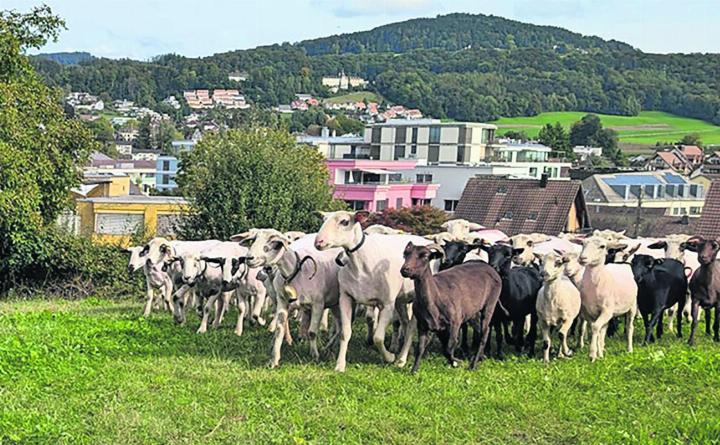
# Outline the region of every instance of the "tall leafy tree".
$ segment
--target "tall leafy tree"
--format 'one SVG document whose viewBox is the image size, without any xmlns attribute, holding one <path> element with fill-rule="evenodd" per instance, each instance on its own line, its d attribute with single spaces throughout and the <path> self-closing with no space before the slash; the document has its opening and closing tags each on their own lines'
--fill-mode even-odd
<svg viewBox="0 0 720 445">
<path fill-rule="evenodd" d="M 70 205 L 70 188 L 80 183 L 80 167 L 87 159 L 89 151 L 96 146 L 91 134 L 79 121 L 66 118 L 58 94 L 46 86 L 35 73 L 25 55 L 26 49 L 42 47 L 49 39 L 54 39 L 65 24 L 44 5 L 28 13 L 0 12 L 0 173 L 0 262 L 0 287 L 8 276 L 47 257 L 49 246 L 40 242 L 47 227 L 53 226 L 60 213 Z"/>
<path fill-rule="evenodd" d="M 561 124 L 558 121 L 555 125 L 547 124 L 541 129 L 538 135 L 538 141 L 543 144 L 561 153 L 566 157 L 571 158 L 574 156 L 570 142 L 569 134 Z"/>
<path fill-rule="evenodd" d="M 271 227 L 281 230 L 289 229 L 310 231 L 318 229 L 320 220 L 315 211 L 342 208 L 343 204 L 333 200 L 328 171 L 323 158 L 315 148 L 297 144 L 287 131 L 262 128 L 251 128 L 240 130 L 230 130 L 224 133 L 206 136 L 191 152 L 183 153 L 181 159 L 183 167 L 177 179 L 180 190 L 191 202 L 191 208 L 182 228 L 185 236 L 189 238 L 211 238 L 226 239 L 233 234 L 255 227 Z"/>
<path fill-rule="evenodd" d="M 138 135 L 135 141 L 136 148 L 144 150 L 150 149 L 154 148 L 154 145 L 152 131 L 152 124 L 151 120 L 149 116 L 144 116 L 140 121 L 138 128 Z"/>
</svg>

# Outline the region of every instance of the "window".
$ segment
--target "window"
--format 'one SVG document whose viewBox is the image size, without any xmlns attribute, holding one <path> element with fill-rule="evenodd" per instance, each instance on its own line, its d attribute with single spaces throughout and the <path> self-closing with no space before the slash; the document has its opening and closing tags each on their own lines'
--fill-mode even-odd
<svg viewBox="0 0 720 445">
<path fill-rule="evenodd" d="M 412 157 L 416 157 L 417 153 L 417 145 L 413 145 L 415 144 L 411 145 L 411 151 L 410 153 Z"/>
<path fill-rule="evenodd" d="M 497 193 L 502 194 L 508 193 L 507 192 L 507 186 L 499 186 L 497 189 Z"/>
<path fill-rule="evenodd" d="M 458 146 L 457 148 L 457 152 L 456 161 L 459 163 L 463 163 L 465 159 L 465 150 L 464 146 Z"/>
<path fill-rule="evenodd" d="M 440 142 L 440 127 L 430 127 L 429 132 L 429 143 L 433 144 L 434 143 L 436 144 Z"/>
<path fill-rule="evenodd" d="M 417 127 L 413 127 L 412 130 L 411 142 L 414 144 L 418 143 L 417 142 L 418 136 L 418 129 Z"/>
<path fill-rule="evenodd" d="M 417 174 L 416 177 L 416 182 L 419 183 L 428 183 L 432 182 L 433 178 L 433 174 Z"/>
<path fill-rule="evenodd" d="M 166 160 L 164 160 L 162 164 L 163 166 L 163 171 L 169 171 L 170 169 L 170 161 Z"/>
<path fill-rule="evenodd" d="M 395 143 L 398 144 L 402 144 L 406 142 L 406 135 L 407 129 L 404 127 L 400 127 L 395 129 Z"/>
<path fill-rule="evenodd" d="M 417 206 L 430 205 L 432 200 L 428 199 L 412 198 L 412 204 L 413 206 Z"/>
<path fill-rule="evenodd" d="M 529 176 L 532 177 L 536 177 L 538 176 L 538 172 L 537 167 L 530 167 L 529 172 Z"/>
<path fill-rule="evenodd" d="M 538 215 L 538 213 L 536 212 L 530 212 L 527 217 L 527 220 L 530 221 L 537 221 Z"/>
<path fill-rule="evenodd" d="M 344 184 L 355 184 L 360 182 L 361 180 L 361 172 L 356 170 L 351 170 L 353 171 L 345 171 L 344 178 Z"/>
<path fill-rule="evenodd" d="M 357 200 L 346 200 L 345 202 L 347 203 L 350 209 L 355 211 L 360 210 L 364 210 L 365 208 L 365 201 Z"/>
<path fill-rule="evenodd" d="M 394 160 L 397 160 L 405 158 L 405 146 L 403 145 L 395 145 L 394 152 Z"/>
<path fill-rule="evenodd" d="M 376 211 L 378 212 L 386 210 L 388 206 L 388 200 L 386 199 L 384 200 L 380 200 L 376 201 Z"/>
<path fill-rule="evenodd" d="M 444 203 L 444 210 L 448 212 L 454 212 L 456 209 L 459 201 L 457 200 L 445 200 Z"/>
<path fill-rule="evenodd" d="M 465 126 L 461 126 L 457 129 L 459 129 L 458 136 L 458 144 L 469 144 L 471 143 L 472 135 L 472 129 Z"/>
<path fill-rule="evenodd" d="M 134 234 L 138 228 L 142 226 L 144 222 L 144 218 L 143 214 L 104 213 L 99 213 L 96 215 L 95 226 L 95 232 L 98 234 L 121 235 Z"/>
<path fill-rule="evenodd" d="M 439 146 L 437 145 L 430 145 L 428 149 L 428 162 L 434 163 L 438 163 L 439 161 Z"/>
<path fill-rule="evenodd" d="M 379 145 L 377 146 L 372 146 L 370 149 L 369 159 L 378 160 L 380 159 L 380 147 Z"/>
<path fill-rule="evenodd" d="M 503 215 L 502 219 L 512 220 L 513 219 L 513 215 L 512 211 L 506 211 Z"/>
<path fill-rule="evenodd" d="M 162 175 L 162 184 L 164 185 L 168 185 L 169 183 L 170 176 L 169 174 L 166 174 Z"/>
<path fill-rule="evenodd" d="M 697 215 L 701 214 L 701 207 L 690 207 L 690 214 L 693 215 Z"/>
<path fill-rule="evenodd" d="M 396 198 L 395 208 L 398 209 L 402 208 L 403 206 L 403 198 Z"/>
<path fill-rule="evenodd" d="M 371 138 L 371 142 L 375 144 L 379 144 L 381 141 L 381 134 L 382 128 L 380 127 L 373 127 L 372 129 Z"/>
</svg>

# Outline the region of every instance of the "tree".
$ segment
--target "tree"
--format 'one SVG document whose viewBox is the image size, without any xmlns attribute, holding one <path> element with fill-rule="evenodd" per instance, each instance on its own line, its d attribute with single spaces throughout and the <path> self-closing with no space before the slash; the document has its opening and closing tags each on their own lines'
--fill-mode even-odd
<svg viewBox="0 0 720 445">
<path fill-rule="evenodd" d="M 502 136 L 509 139 L 522 141 L 523 142 L 527 141 L 530 139 L 526 132 L 524 131 L 520 131 L 510 130 L 505 132 Z"/>
<path fill-rule="evenodd" d="M 574 154 L 570 145 L 569 136 L 562 125 L 558 121 L 555 125 L 547 124 L 541 129 L 538 135 L 538 141 L 544 145 L 550 147 L 556 151 L 561 152 L 567 158 L 574 158 Z"/>
<path fill-rule="evenodd" d="M 90 150 L 97 148 L 90 133 L 79 121 L 66 118 L 57 93 L 47 87 L 35 73 L 24 53 L 28 48 L 40 48 L 50 39 L 54 39 L 64 24 L 47 6 L 34 8 L 30 13 L 0 12 L 0 173 L 0 274 L 0 287 L 4 287 L 18 275 L 37 264 L 45 261 L 52 253 L 49 245 L 42 242 L 46 233 L 55 226 L 56 219 L 70 204 L 70 189 L 80 183 L 81 167 L 86 161 Z"/>
<path fill-rule="evenodd" d="M 383 212 L 370 214 L 363 224 L 365 227 L 375 224 L 381 224 L 393 228 L 403 230 L 407 232 L 421 235 L 437 233 L 443 231 L 441 225 L 448 220 L 448 215 L 443 211 L 431 206 L 415 206 L 405 208 L 384 210 Z"/>
<path fill-rule="evenodd" d="M 697 146 L 702 147 L 702 142 L 699 134 L 697 133 L 691 133 L 693 134 L 688 134 L 684 136 L 683 137 L 679 142 L 678 140 L 678 144 L 683 145 L 693 145 Z"/>
<path fill-rule="evenodd" d="M 333 200 L 328 171 L 323 158 L 315 148 L 297 144 L 292 136 L 286 131 L 263 128 L 251 128 L 240 130 L 229 130 L 225 133 L 206 136 L 192 151 L 181 154 L 182 169 L 177 178 L 181 193 L 191 199 L 191 208 L 181 228 L 183 235 L 189 238 L 210 238 L 225 239 L 234 234 L 255 227 L 271 227 L 281 230 L 297 230 L 312 231 L 317 229 L 321 221 L 316 211 L 342 208 L 345 204 Z"/>
<path fill-rule="evenodd" d="M 142 150 L 153 149 L 152 124 L 150 116 L 144 116 L 140 121 L 138 129 L 138 135 L 135 141 L 135 147 Z"/>
<path fill-rule="evenodd" d="M 600 118 L 594 114 L 586 114 L 581 120 L 574 123 L 571 128 L 570 135 L 570 144 L 573 146 L 583 145 L 588 146 L 592 145 L 595 137 L 602 128 L 602 124 Z"/>
</svg>

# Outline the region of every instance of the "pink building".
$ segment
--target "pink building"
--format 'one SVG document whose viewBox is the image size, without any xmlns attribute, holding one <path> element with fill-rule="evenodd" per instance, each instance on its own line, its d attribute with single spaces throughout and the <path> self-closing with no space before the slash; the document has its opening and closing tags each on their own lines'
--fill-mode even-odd
<svg viewBox="0 0 720 445">
<path fill-rule="evenodd" d="M 367 210 L 373 212 L 378 212 L 388 208 L 396 208 L 430 204 L 432 199 L 436 196 L 439 184 L 419 182 L 410 182 L 403 179 L 401 171 L 414 169 L 417 161 L 411 160 L 386 161 L 363 159 L 328 159 L 326 163 L 330 171 L 330 179 L 335 188 L 334 198 L 345 200 L 353 210 Z"/>
</svg>

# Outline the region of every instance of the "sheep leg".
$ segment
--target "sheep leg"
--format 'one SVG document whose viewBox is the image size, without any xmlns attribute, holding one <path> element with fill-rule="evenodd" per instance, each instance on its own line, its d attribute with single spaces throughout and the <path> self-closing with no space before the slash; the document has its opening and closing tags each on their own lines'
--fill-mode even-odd
<svg viewBox="0 0 720 445">
<path fill-rule="evenodd" d="M 691 346 L 693 346 L 695 342 L 695 334 L 698 322 L 700 304 L 699 300 L 692 300 L 691 314 L 692 318 L 691 329 L 689 338 L 688 343 Z"/>
<path fill-rule="evenodd" d="M 380 310 L 377 323 L 373 337 L 373 342 L 382 355 L 384 360 L 388 363 L 391 363 L 395 361 L 395 354 L 389 352 L 386 348 L 384 343 L 386 330 L 390 322 L 391 322 L 394 311 L 394 305 L 383 306 Z"/>
<path fill-rule="evenodd" d="M 637 309 L 637 304 L 632 304 L 630 311 L 626 315 L 626 320 L 625 318 L 626 325 L 627 347 L 627 352 L 632 354 L 633 350 L 633 344 L 634 324 L 634 320 L 636 315 Z M 654 322 L 657 323 L 657 318 Z M 660 315 L 662 312 L 660 310 Z"/>
<path fill-rule="evenodd" d="M 165 282 L 162 288 L 164 305 L 166 310 L 173 314 L 173 303 L 172 299 L 173 289 L 172 280 L 168 277 L 166 277 Z"/>
<path fill-rule="evenodd" d="M 276 312 L 275 316 L 277 323 L 273 339 L 273 344 L 271 354 L 270 368 L 274 368 L 278 367 L 281 356 L 281 350 L 285 333 L 284 332 L 286 325 L 287 327 L 286 321 L 288 317 L 287 308 L 282 304 L 278 302 L 276 306 Z"/>
<path fill-rule="evenodd" d="M 664 310 L 660 310 L 659 320 L 656 326 L 656 337 L 658 341 L 661 339 L 664 333 L 664 317 L 665 313 Z"/>
<path fill-rule="evenodd" d="M 599 357 L 603 356 L 602 348 L 604 345 L 604 341 L 601 341 L 601 336 L 604 336 L 606 332 L 606 327 L 612 317 L 611 312 L 603 312 L 596 320 L 591 323 L 591 334 L 589 352 L 591 362 L 593 362 Z"/>
<path fill-rule="evenodd" d="M 154 290 L 148 281 L 146 289 L 146 304 L 144 309 L 143 314 L 144 317 L 148 317 L 151 313 L 154 296 Z"/>
<path fill-rule="evenodd" d="M 191 288 L 185 285 L 179 289 L 173 296 L 173 317 L 176 323 L 180 324 L 184 324 L 186 320 L 185 311 L 185 307 L 187 304 L 186 294 L 187 295 Z"/>
<path fill-rule="evenodd" d="M 260 285 L 258 288 L 256 293 L 252 311 L 252 318 L 255 322 L 261 326 L 263 326 L 266 324 L 266 320 L 262 316 L 262 312 L 266 302 L 267 292 L 264 286 Z"/>
<path fill-rule="evenodd" d="M 550 335 L 550 328 L 544 320 L 539 320 L 539 325 L 541 332 L 543 343 L 543 359 L 545 363 L 549 363 L 550 359 L 551 338 Z"/>
<path fill-rule="evenodd" d="M 667 328 L 670 333 L 673 329 L 673 327 L 675 316 L 677 312 L 681 312 L 680 308 L 681 304 L 677 303 L 676 304 L 667 309 L 668 320 L 667 321 Z"/>
<path fill-rule="evenodd" d="M 587 329 L 587 323 L 583 317 L 580 315 L 575 319 L 577 320 L 578 328 L 576 331 L 577 339 L 576 348 L 579 350 L 583 348 Z"/>
<path fill-rule="evenodd" d="M 502 347 L 503 347 L 503 340 L 504 336 L 502 331 L 505 326 L 504 322 L 499 321 L 494 325 L 495 330 L 496 342 L 496 355 L 499 360 L 504 360 L 504 355 Z"/>
<path fill-rule="evenodd" d="M 651 341 L 652 337 L 652 332 L 650 327 L 650 323 L 649 314 L 647 313 L 641 313 L 641 316 L 643 320 L 643 323 L 645 331 L 645 336 L 644 343 L 647 343 L 646 344 Z"/>
<path fill-rule="evenodd" d="M 411 371 L 414 375 L 416 373 L 419 367 L 421 359 L 425 353 L 426 349 L 429 339 L 428 331 L 424 329 L 418 328 L 418 342 L 415 349 L 415 357 L 413 366 Z"/>
<path fill-rule="evenodd" d="M 406 363 L 412 343 L 413 338 L 417 329 L 417 320 L 415 317 L 411 317 L 407 324 L 407 328 L 405 333 L 405 337 L 403 341 L 403 345 L 396 359 L 395 364 L 399 367 L 403 367 Z"/>
<path fill-rule="evenodd" d="M 212 328 L 216 329 L 220 327 L 226 311 L 230 304 L 230 300 L 232 293 L 232 291 L 228 292 L 222 292 L 221 297 L 217 299 L 217 304 L 218 308 L 216 314 L 216 316 L 212 324 Z"/>
<path fill-rule="evenodd" d="M 662 314 L 662 306 L 653 312 L 652 317 L 646 325 L 646 330 L 645 343 L 656 341 L 653 337 L 653 331 L 660 319 Z M 659 335 L 658 338 L 659 340 Z"/>
<path fill-rule="evenodd" d="M 207 326 L 210 313 L 211 309 L 215 306 L 215 303 L 220 294 L 221 293 L 217 293 L 210 296 L 205 303 L 203 307 L 203 315 L 202 320 L 200 326 L 197 331 L 198 335 L 204 333 L 207 331 Z"/>
<path fill-rule="evenodd" d="M 516 353 L 521 353 L 522 351 L 524 341 L 523 329 L 524 331 L 524 319 L 514 320 L 512 326 L 512 336 L 515 347 Z"/>
<path fill-rule="evenodd" d="M 237 292 L 236 295 L 236 299 L 237 303 L 238 315 L 234 332 L 236 336 L 241 336 L 243 332 L 244 325 L 244 321 L 247 310 L 247 303 L 244 297 Z"/>
<path fill-rule="evenodd" d="M 711 309 L 709 308 L 704 310 L 705 312 L 705 325 L 706 335 L 711 335 L 711 328 L 712 316 Z"/>
<path fill-rule="evenodd" d="M 680 307 L 684 306 L 685 301 L 682 301 L 683 304 L 678 303 L 678 309 L 675 315 L 676 321 L 676 327 L 677 329 L 676 334 L 677 338 L 682 338 L 682 328 L 683 312 L 684 311 L 680 310 Z M 667 317 L 671 320 L 672 320 L 673 316 Z"/>
<path fill-rule="evenodd" d="M 338 340 L 341 329 L 340 322 L 340 318 L 339 309 L 337 305 L 332 309 L 333 317 L 333 328 L 330 336 L 326 344 L 323 349 L 323 353 L 330 350 L 335 344 Z"/>
<path fill-rule="evenodd" d="M 573 323 L 573 319 L 567 319 L 569 320 L 564 320 L 559 328 L 559 334 L 561 345 L 561 349 L 560 349 L 562 356 L 567 357 L 572 356 L 573 352 L 569 347 L 567 342 L 567 338 L 569 334 L 569 331 Z"/>
<path fill-rule="evenodd" d="M 342 292 L 339 298 L 339 306 L 341 323 L 341 327 L 339 349 L 335 370 L 339 372 L 344 372 L 346 368 L 346 358 L 348 346 L 352 333 L 351 321 L 352 317 L 352 300 L 350 296 Z"/>
<path fill-rule="evenodd" d="M 371 307 L 365 307 L 366 312 L 365 315 L 367 328 L 366 343 L 369 347 L 373 345 L 373 338 L 375 330 L 376 330 L 377 320 L 375 312 L 375 308 Z"/>
<path fill-rule="evenodd" d="M 529 344 L 528 356 L 533 358 L 535 351 L 535 345 L 537 337 L 537 328 L 538 318 L 537 313 L 533 312 L 530 316 L 530 326 L 529 331 L 527 335 Z"/>
<path fill-rule="evenodd" d="M 715 310 L 715 317 L 713 326 L 714 336 L 714 341 L 716 342 L 720 342 L 720 305 L 716 305 Z M 710 313 L 710 309 L 709 308 L 706 312 Z"/>
<path fill-rule="evenodd" d="M 317 361 L 320 357 L 317 345 L 317 338 L 324 310 L 324 306 L 322 302 L 313 304 L 311 311 L 310 323 L 308 331 L 308 335 L 311 355 Z"/>
<path fill-rule="evenodd" d="M 473 337 L 473 346 L 475 350 L 475 354 L 470 365 L 470 369 L 476 369 L 477 363 L 485 358 L 484 353 L 485 348 L 488 343 L 493 312 L 494 312 L 494 305 L 489 308 L 487 307 L 480 313 L 479 320 L 477 316 L 473 325 L 474 332 Z"/>
<path fill-rule="evenodd" d="M 328 332 L 329 330 L 329 319 L 330 309 L 324 309 L 322 313 L 322 316 L 319 328 L 320 332 Z"/>
</svg>

